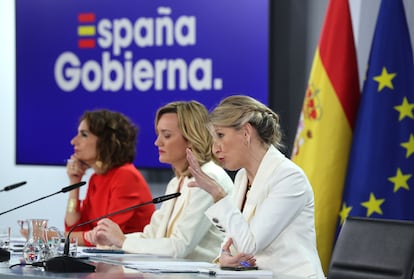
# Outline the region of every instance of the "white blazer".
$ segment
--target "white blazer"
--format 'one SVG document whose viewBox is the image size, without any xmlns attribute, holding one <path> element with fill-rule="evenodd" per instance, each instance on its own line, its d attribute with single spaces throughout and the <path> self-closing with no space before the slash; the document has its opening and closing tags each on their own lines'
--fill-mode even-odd
<svg viewBox="0 0 414 279">
<path fill-rule="evenodd" d="M 205 215 L 205 211 L 213 204 L 212 196 L 198 187 L 187 188 L 188 183 L 194 180 L 194 178 L 185 177 L 181 187 L 181 195 L 177 198 L 164 202 L 159 209 L 155 211 L 149 224 L 144 228 L 143 232 L 127 234 L 122 249 L 128 252 L 135 253 L 144 253 L 168 256 L 176 258 L 186 258 L 201 261 L 206 261 L 210 262 L 216 257 L 220 250 L 220 245 L 224 237 L 223 233 L 213 226 Z M 201 167 L 204 173 L 205 173 L 222 185 L 226 192 L 231 193 L 233 186 L 233 182 L 226 172 L 219 166 L 212 162 L 208 162 Z M 170 194 L 178 191 L 179 183 L 179 179 L 175 177 L 168 183 L 165 194 Z"/>
<path fill-rule="evenodd" d="M 310 183 L 301 169 L 287 158 L 272 145 L 261 162 L 249 193 L 242 214 L 240 210 L 247 188 L 247 177 L 246 172 L 243 168 L 236 174 L 235 183 L 234 204 L 229 196 L 227 196 L 212 206 L 206 213 L 211 222 L 220 228 L 225 232 L 226 238 L 232 238 L 236 250 L 232 253 L 243 252 L 254 255 L 259 268 L 272 270 L 275 274 L 283 274 L 311 278 L 324 278 L 324 276 L 316 246 L 316 239 L 314 221 L 314 202 L 313 193 Z"/>
</svg>

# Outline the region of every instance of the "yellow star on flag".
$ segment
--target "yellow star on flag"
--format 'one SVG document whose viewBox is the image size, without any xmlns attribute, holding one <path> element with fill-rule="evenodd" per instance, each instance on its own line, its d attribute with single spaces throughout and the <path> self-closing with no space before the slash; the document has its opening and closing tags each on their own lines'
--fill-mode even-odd
<svg viewBox="0 0 414 279">
<path fill-rule="evenodd" d="M 414 107 L 414 103 L 409 103 L 406 97 L 404 97 L 402 104 L 397 106 L 394 106 L 394 109 L 400 112 L 399 118 L 399 122 L 400 121 L 406 117 L 408 117 L 412 119 L 414 119 L 413 111 Z"/>
<path fill-rule="evenodd" d="M 352 206 L 347 207 L 345 201 L 342 206 L 342 208 L 339 213 L 340 218 L 341 220 L 340 219 L 340 224 L 344 224 L 343 223 L 347 217 L 348 217 L 351 210 L 352 210 Z"/>
<path fill-rule="evenodd" d="M 384 199 L 376 199 L 375 195 L 374 195 L 371 191 L 369 200 L 365 202 L 362 202 L 361 205 L 366 208 L 367 208 L 367 217 L 369 217 L 375 212 L 381 215 L 383 214 L 381 208 L 380 209 L 381 204 L 386 200 Z"/>
<path fill-rule="evenodd" d="M 401 146 L 405 148 L 406 148 L 406 158 L 407 158 L 413 154 L 414 152 L 414 135 L 412 134 L 410 134 L 410 136 L 409 141 L 401 143 Z"/>
<path fill-rule="evenodd" d="M 390 177 L 387 179 L 393 183 L 394 183 L 394 190 L 392 191 L 396 192 L 401 188 L 403 188 L 407 190 L 409 190 L 409 187 L 407 182 L 411 177 L 413 175 L 409 174 L 404 174 L 402 173 L 400 168 L 398 168 L 397 171 L 396 175 L 394 177 Z"/>
<path fill-rule="evenodd" d="M 378 90 L 376 91 L 380 92 L 383 88 L 387 87 L 391 89 L 394 89 L 392 82 L 392 79 L 395 78 L 396 74 L 397 73 L 388 73 L 387 69 L 384 66 L 382 69 L 381 75 L 377 76 L 376 75 L 373 79 L 378 82 Z"/>
</svg>

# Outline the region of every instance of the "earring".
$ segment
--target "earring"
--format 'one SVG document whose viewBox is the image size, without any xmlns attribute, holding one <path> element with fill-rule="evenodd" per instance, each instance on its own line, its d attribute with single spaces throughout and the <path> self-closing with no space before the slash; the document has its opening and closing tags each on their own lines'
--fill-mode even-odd
<svg viewBox="0 0 414 279">
<path fill-rule="evenodd" d="M 103 164 L 103 162 L 101 161 L 96 161 L 95 164 L 98 168 L 102 168 Z"/>
</svg>

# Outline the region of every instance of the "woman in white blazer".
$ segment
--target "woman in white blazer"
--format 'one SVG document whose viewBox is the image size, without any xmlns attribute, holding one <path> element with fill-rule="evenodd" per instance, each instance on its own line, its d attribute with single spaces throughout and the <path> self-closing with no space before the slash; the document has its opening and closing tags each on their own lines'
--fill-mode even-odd
<svg viewBox="0 0 414 279">
<path fill-rule="evenodd" d="M 213 137 L 213 152 L 224 168 L 230 170 L 239 170 L 235 178 L 235 191 L 232 199 L 221 185 L 207 176 L 199 166 L 192 151 L 187 149 L 187 158 L 190 164 L 190 170 L 196 180 L 188 186 L 193 187 L 200 187 L 212 195 L 215 204 L 208 209 L 206 213 L 211 222 L 226 234 L 218 260 L 222 266 L 255 265 L 262 269 L 270 269 L 275 273 L 310 278 L 324 278 L 323 272 L 317 250 L 314 222 L 314 200 L 312 188 L 304 172 L 276 148 L 281 146 L 281 133 L 278 115 L 263 104 L 248 96 L 235 95 L 225 98 L 210 114 L 210 126 Z"/>
<path fill-rule="evenodd" d="M 108 219 L 99 220 L 97 227 L 86 237 L 97 246 L 108 246 L 120 248 L 128 252 L 137 253 L 146 253 L 181 258 L 186 258 L 201 261 L 211 261 L 216 257 L 225 234 L 210 223 L 204 212 L 213 204 L 213 199 L 209 194 L 201 189 L 186 187 L 194 179 L 188 169 L 189 164 L 186 158 L 186 149 L 191 148 L 197 162 L 205 174 L 222 186 L 226 193 L 230 193 L 234 187 L 232 181 L 224 169 L 213 162 L 211 150 L 212 138 L 206 126 L 208 118 L 208 111 L 203 105 L 195 101 L 180 101 L 170 103 L 159 109 L 156 114 L 155 125 L 157 136 L 155 143 L 159 151 L 159 162 L 171 164 L 175 174 L 168 184 L 165 194 L 180 192 L 182 194 L 178 198 L 164 202 L 159 209 L 155 211 L 149 224 L 145 227 L 143 232 L 128 234 L 124 235 L 117 224 Z"/>
</svg>

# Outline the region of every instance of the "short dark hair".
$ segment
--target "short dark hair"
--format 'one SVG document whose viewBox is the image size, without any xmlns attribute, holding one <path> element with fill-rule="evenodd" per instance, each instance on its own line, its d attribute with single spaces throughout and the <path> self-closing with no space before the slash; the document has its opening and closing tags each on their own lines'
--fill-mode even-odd
<svg viewBox="0 0 414 279">
<path fill-rule="evenodd" d="M 134 161 L 136 154 L 136 148 L 138 132 L 138 128 L 128 117 L 121 113 L 104 109 L 98 109 L 100 110 L 87 111 L 82 115 L 80 121 L 84 120 L 87 122 L 90 132 L 98 137 L 96 149 L 97 155 L 97 161 L 102 161 L 102 171 L 105 172 L 113 168 Z"/>
</svg>

